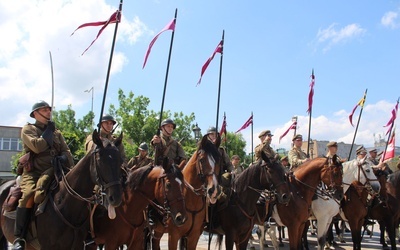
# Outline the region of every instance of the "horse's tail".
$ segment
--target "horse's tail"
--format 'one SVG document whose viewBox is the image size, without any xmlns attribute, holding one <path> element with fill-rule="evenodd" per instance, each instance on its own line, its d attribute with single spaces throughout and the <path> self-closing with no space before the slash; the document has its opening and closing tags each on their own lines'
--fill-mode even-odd
<svg viewBox="0 0 400 250">
<path fill-rule="evenodd" d="M 223 239 L 223 235 L 222 234 L 218 234 L 217 237 L 216 246 L 218 246 L 218 249 L 221 250 L 221 247 Z"/>
</svg>

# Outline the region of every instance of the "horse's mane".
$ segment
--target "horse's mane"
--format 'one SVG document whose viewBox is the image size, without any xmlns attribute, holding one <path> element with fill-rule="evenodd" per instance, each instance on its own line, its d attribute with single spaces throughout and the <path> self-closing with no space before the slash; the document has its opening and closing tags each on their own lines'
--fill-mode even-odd
<svg viewBox="0 0 400 250">
<path fill-rule="evenodd" d="M 213 157 L 216 162 L 219 162 L 220 158 L 220 153 L 218 149 L 215 144 L 208 140 L 204 143 L 199 145 L 198 150 L 202 149 L 208 153 L 210 153 Z"/>
<path fill-rule="evenodd" d="M 127 181 L 129 188 L 134 189 L 142 184 L 143 182 L 152 170 L 154 167 L 152 164 L 150 165 L 148 165 L 135 170 L 135 171 L 129 173 Z"/>
<path fill-rule="evenodd" d="M 398 192 L 400 196 L 400 171 L 397 171 L 389 175 L 387 180 L 392 186 L 396 188 L 396 193 Z"/>
<path fill-rule="evenodd" d="M 233 186 L 236 192 L 239 193 L 244 192 L 250 184 L 255 185 L 257 185 L 257 183 L 260 183 L 259 178 L 254 178 L 256 177 L 254 176 L 259 177 L 260 175 L 262 161 L 261 159 L 259 160 L 253 164 L 252 164 L 247 168 L 240 174 L 238 176 L 234 181 Z"/>
<path fill-rule="evenodd" d="M 324 156 L 316 158 L 315 158 L 300 165 L 296 168 L 296 170 L 306 168 L 311 164 L 316 164 L 316 165 L 320 164 L 315 162 L 320 161 L 326 162 L 328 158 Z"/>
</svg>

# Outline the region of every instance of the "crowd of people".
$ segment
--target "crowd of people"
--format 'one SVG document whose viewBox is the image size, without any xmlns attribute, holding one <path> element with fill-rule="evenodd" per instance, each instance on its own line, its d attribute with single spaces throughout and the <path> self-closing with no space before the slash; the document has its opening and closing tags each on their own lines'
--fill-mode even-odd
<svg viewBox="0 0 400 250">
<path fill-rule="evenodd" d="M 13 250 L 25 249 L 25 238 L 28 224 L 34 203 L 41 203 L 54 174 L 54 164 L 61 164 L 67 170 L 73 167 L 73 160 L 72 155 L 62 135 L 61 131 L 57 129 L 51 118 L 52 107 L 46 101 L 39 101 L 33 105 L 30 116 L 35 119 L 35 123 L 28 123 L 22 128 L 21 137 L 25 153 L 30 153 L 30 158 L 34 167 L 30 169 L 25 167 L 22 171 L 20 185 L 22 192 L 22 196 L 17 207 L 14 234 L 17 238 L 13 244 Z M 138 154 L 130 159 L 126 159 L 125 149 L 122 143 L 118 146 L 126 168 L 132 171 L 144 166 L 151 164 L 161 165 L 164 159 L 168 159 L 170 164 L 175 164 L 179 169 L 183 168 L 188 159 L 180 143 L 172 137 L 176 125 L 173 120 L 169 118 L 161 122 L 160 132 L 152 137 L 150 144 L 155 153 L 154 158 L 149 156 L 149 145 L 143 141 L 138 147 Z M 303 138 L 299 133 L 292 137 L 292 147 L 287 155 L 280 156 L 271 146 L 273 135 L 270 130 L 264 130 L 259 135 L 260 143 L 255 148 L 255 161 L 260 160 L 262 152 L 272 160 L 279 160 L 286 171 L 292 171 L 300 165 L 311 160 L 309 156 L 302 150 Z M 229 157 L 225 149 L 220 146 L 219 151 L 222 158 L 223 180 L 229 185 L 231 179 L 245 171 L 245 167 L 241 162 L 240 156 L 236 154 Z M 111 141 L 116 139 L 113 135 L 114 128 L 116 121 L 113 116 L 107 114 L 103 115 L 99 125 L 100 137 Z M 379 162 L 377 149 L 370 149 L 368 158 L 378 167 L 391 171 L 387 164 Z M 331 141 L 326 146 L 327 150 L 326 157 L 332 157 L 337 154 L 338 146 L 337 142 Z M 218 135 L 216 127 L 210 127 L 206 133 L 207 139 L 215 145 Z M 88 135 L 85 144 L 86 152 L 92 151 L 94 145 L 92 135 Z M 356 158 L 363 158 L 367 155 L 367 150 L 361 146 L 356 149 Z M 347 159 L 338 159 L 342 161 Z"/>
</svg>

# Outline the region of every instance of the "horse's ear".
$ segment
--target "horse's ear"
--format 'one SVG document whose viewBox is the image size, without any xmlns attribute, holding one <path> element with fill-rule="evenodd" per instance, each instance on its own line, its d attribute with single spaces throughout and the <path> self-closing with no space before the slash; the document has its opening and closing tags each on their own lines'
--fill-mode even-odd
<svg viewBox="0 0 400 250">
<path fill-rule="evenodd" d="M 92 138 L 93 142 L 98 146 L 96 147 L 103 148 L 103 143 L 100 137 L 98 131 L 97 133 L 97 129 L 95 129 L 92 134 Z"/>
<path fill-rule="evenodd" d="M 121 132 L 121 133 L 118 137 L 114 142 L 115 146 L 118 147 L 122 142 L 123 136 L 123 132 Z"/>
</svg>

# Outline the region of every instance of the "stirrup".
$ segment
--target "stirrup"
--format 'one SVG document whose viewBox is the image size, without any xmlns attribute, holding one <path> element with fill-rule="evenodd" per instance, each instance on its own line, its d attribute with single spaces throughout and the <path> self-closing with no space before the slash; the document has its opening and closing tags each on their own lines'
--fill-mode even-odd
<svg viewBox="0 0 400 250">
<path fill-rule="evenodd" d="M 14 250 L 25 249 L 26 245 L 26 240 L 23 238 L 19 237 L 15 239 L 12 244 L 13 244 L 12 248 L 10 249 Z"/>
</svg>

